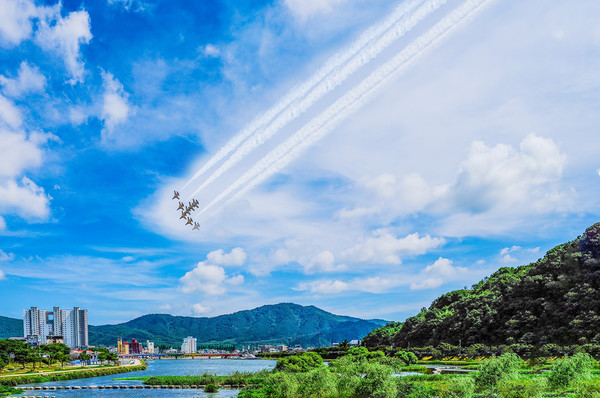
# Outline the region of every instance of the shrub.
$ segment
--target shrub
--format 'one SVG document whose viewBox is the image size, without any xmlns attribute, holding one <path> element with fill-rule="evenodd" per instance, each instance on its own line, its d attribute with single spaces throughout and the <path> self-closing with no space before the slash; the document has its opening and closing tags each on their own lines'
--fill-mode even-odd
<svg viewBox="0 0 600 398">
<path fill-rule="evenodd" d="M 335 397 L 337 394 L 337 388 L 336 377 L 325 367 L 315 369 L 305 374 L 300 377 L 301 382 L 299 388 L 299 395 L 304 398 L 314 398 Z"/>
<path fill-rule="evenodd" d="M 471 398 L 474 394 L 475 388 L 475 384 L 472 377 L 460 377 L 449 381 L 441 386 L 439 393 L 439 398 Z"/>
<path fill-rule="evenodd" d="M 501 380 L 508 379 L 514 379 L 517 375 L 517 369 L 521 366 L 523 361 L 515 354 L 511 353 L 501 355 L 500 357 L 493 357 L 482 362 L 477 373 L 475 374 L 474 379 L 476 387 L 483 390 L 494 389 Z"/>
<path fill-rule="evenodd" d="M 361 369 L 363 376 L 359 380 L 356 391 L 360 396 L 373 397 L 390 397 L 396 395 L 396 382 L 392 375 L 392 369 L 391 367 L 375 363 L 365 363 Z"/>
<path fill-rule="evenodd" d="M 403 378 L 399 378 L 397 385 L 397 398 L 430 398 L 434 397 L 438 395 L 434 389 L 430 387 L 424 386 L 421 382 L 407 381 Z"/>
<path fill-rule="evenodd" d="M 416 364 L 418 359 L 414 353 L 405 351 L 403 350 L 399 350 L 393 355 L 396 357 L 401 360 L 407 365 L 411 365 Z"/>
<path fill-rule="evenodd" d="M 292 374 L 282 372 L 278 372 L 271 375 L 265 382 L 265 389 L 270 397 L 285 398 L 291 398 L 296 396 L 299 385 L 298 386 L 298 381 L 294 375 Z"/>
<path fill-rule="evenodd" d="M 214 384 L 209 384 L 205 386 L 204 391 L 208 393 L 211 393 L 218 392 L 219 388 Z"/>
<path fill-rule="evenodd" d="M 566 388 L 574 381 L 588 379 L 595 362 L 589 354 L 580 353 L 573 356 L 555 361 L 548 375 L 548 380 L 552 388 Z"/>
<path fill-rule="evenodd" d="M 545 378 L 541 377 L 528 379 L 524 378 L 520 379 L 505 379 L 500 382 L 498 386 L 498 396 L 501 398 L 532 398 L 541 397 L 546 389 L 547 383 Z"/>
<path fill-rule="evenodd" d="M 600 380 L 579 380 L 574 383 L 574 398 L 600 398 Z"/>
<path fill-rule="evenodd" d="M 323 358 L 319 355 L 313 352 L 306 352 L 300 355 L 297 355 L 281 358 L 277 361 L 276 368 L 278 371 L 293 372 L 305 372 L 310 370 L 316 368 L 324 366 L 323 362 Z"/>
</svg>

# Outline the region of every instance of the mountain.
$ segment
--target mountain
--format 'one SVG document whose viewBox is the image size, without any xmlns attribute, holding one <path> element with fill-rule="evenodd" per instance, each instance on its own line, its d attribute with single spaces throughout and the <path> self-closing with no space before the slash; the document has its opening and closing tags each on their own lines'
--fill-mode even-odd
<svg viewBox="0 0 600 398">
<path fill-rule="evenodd" d="M 587 229 L 584 234 L 572 241 L 558 246 L 547 252 L 545 256 L 534 263 L 516 268 L 502 268 L 469 289 L 453 291 L 436 299 L 428 309 L 424 309 L 417 315 L 407 319 L 401 327 L 396 324 L 372 331 L 363 341 L 367 346 L 392 345 L 399 347 L 421 347 L 429 345 L 437 346 L 442 343 L 469 345 L 480 343 L 488 345 L 505 344 L 543 344 L 550 343 L 563 345 L 592 343 L 600 345 L 600 222 Z"/>
<path fill-rule="evenodd" d="M 118 337 L 128 340 L 134 338 L 139 341 L 150 340 L 158 344 L 179 346 L 185 336 L 194 336 L 199 344 L 214 345 L 233 344 L 237 346 L 252 344 L 271 344 L 275 343 L 292 345 L 297 344 L 308 345 L 327 344 L 338 341 L 360 339 L 373 329 L 385 325 L 387 321 L 377 320 L 365 320 L 344 316 L 335 315 L 313 306 L 304 306 L 288 303 L 268 305 L 257 308 L 214 317 L 190 317 L 155 314 L 146 315 L 121 324 L 89 327 L 89 340 L 91 345 L 115 345 Z"/>
<path fill-rule="evenodd" d="M 0 316 L 0 339 L 5 339 L 11 337 L 19 337 L 23 335 L 23 325 L 22 320 Z"/>
</svg>

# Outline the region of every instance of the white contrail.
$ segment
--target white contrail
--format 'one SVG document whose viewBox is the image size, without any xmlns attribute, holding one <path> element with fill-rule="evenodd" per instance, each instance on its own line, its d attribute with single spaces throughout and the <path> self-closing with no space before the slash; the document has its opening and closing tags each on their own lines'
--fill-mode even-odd
<svg viewBox="0 0 600 398">
<path fill-rule="evenodd" d="M 284 167 L 300 155 L 302 151 L 313 144 L 327 134 L 339 123 L 366 103 L 382 84 L 395 77 L 415 60 L 423 52 L 444 38 L 462 21 L 471 15 L 484 4 L 491 0 L 469 0 L 445 17 L 424 34 L 410 44 L 393 58 L 377 69 L 354 88 L 330 106 L 322 113 L 295 133 L 283 143 L 270 152 L 206 206 L 198 213 L 202 214 L 242 186 L 238 192 L 227 200 L 225 204 L 240 197 L 257 185 Z"/>
<path fill-rule="evenodd" d="M 192 193 L 189 197 L 193 197 L 217 178 L 236 164 L 255 148 L 277 133 L 281 128 L 304 112 L 317 101 L 340 84 L 362 66 L 370 61 L 394 41 L 403 35 L 429 14 L 444 4 L 448 0 L 430 0 L 411 15 L 406 17 L 415 8 L 425 0 L 414 0 L 400 5 L 394 11 L 383 23 L 369 29 L 360 36 L 349 48 L 334 56 L 314 75 L 305 83 L 293 90 L 281 101 L 231 140 L 221 149 L 185 184 L 184 188 L 215 165 L 234 150 L 238 148 L 234 154 Z M 246 140 L 240 148 L 237 147 Z M 297 101 L 306 96 L 301 102 Z"/>
</svg>

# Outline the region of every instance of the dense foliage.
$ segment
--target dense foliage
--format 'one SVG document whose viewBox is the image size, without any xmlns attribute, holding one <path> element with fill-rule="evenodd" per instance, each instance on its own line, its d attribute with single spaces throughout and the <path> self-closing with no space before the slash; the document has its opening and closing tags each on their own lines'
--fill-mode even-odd
<svg viewBox="0 0 600 398">
<path fill-rule="evenodd" d="M 556 247 L 548 252 L 543 258 L 532 264 L 515 268 L 502 268 L 469 289 L 453 291 L 436 299 L 428 309 L 424 309 L 417 315 L 407 319 L 401 327 L 395 323 L 372 332 L 363 340 L 365 345 L 371 347 L 392 345 L 396 347 L 435 346 L 445 343 L 466 346 L 481 344 L 489 345 L 510 344 L 536 345 L 553 344 L 567 345 L 592 343 L 600 345 L 600 259 L 600 223 L 587 229 L 585 233 L 573 241 Z"/>
<path fill-rule="evenodd" d="M 200 345 L 234 345 L 238 347 L 242 345 L 274 344 L 303 345 L 328 345 L 333 342 L 361 338 L 373 329 L 384 325 L 386 321 L 376 320 L 365 320 L 332 314 L 312 306 L 303 306 L 286 303 L 285 304 L 269 305 L 250 310 L 210 318 L 204 317 L 188 317 L 159 314 L 146 315 L 119 325 L 90 326 L 89 331 L 90 345 L 116 345 L 115 335 L 127 340 L 135 337 L 138 341 L 151 340 L 158 345 L 162 344 L 178 347 L 186 336 L 194 336 Z"/>
<path fill-rule="evenodd" d="M 22 336 L 23 332 L 23 327 L 22 320 L 0 316 L 0 339 L 5 339 L 16 336 Z"/>
</svg>

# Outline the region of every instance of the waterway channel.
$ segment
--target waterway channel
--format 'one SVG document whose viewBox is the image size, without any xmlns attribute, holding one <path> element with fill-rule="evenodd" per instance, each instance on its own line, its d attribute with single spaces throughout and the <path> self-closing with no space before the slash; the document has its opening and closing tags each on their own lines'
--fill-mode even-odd
<svg viewBox="0 0 600 398">
<path fill-rule="evenodd" d="M 188 359 L 184 360 L 149 360 L 147 370 L 100 377 L 33 384 L 27 384 L 31 386 L 75 386 L 138 385 L 143 384 L 142 381 L 130 380 L 113 380 L 117 378 L 134 377 L 165 376 L 184 376 L 208 373 L 216 375 L 227 375 L 236 372 L 256 372 L 264 369 L 271 370 L 277 365 L 275 360 L 216 359 L 215 359 Z M 221 398 L 238 396 L 239 390 L 222 388 L 216 393 L 206 393 L 201 390 L 145 390 L 138 389 L 102 390 L 81 390 L 25 391 L 22 395 L 28 396 L 63 397 L 73 398 L 78 397 L 87 398 L 102 397 L 106 398 L 117 397 L 134 397 L 147 398 L 162 397 L 166 395 L 184 398 L 191 397 Z"/>
</svg>

